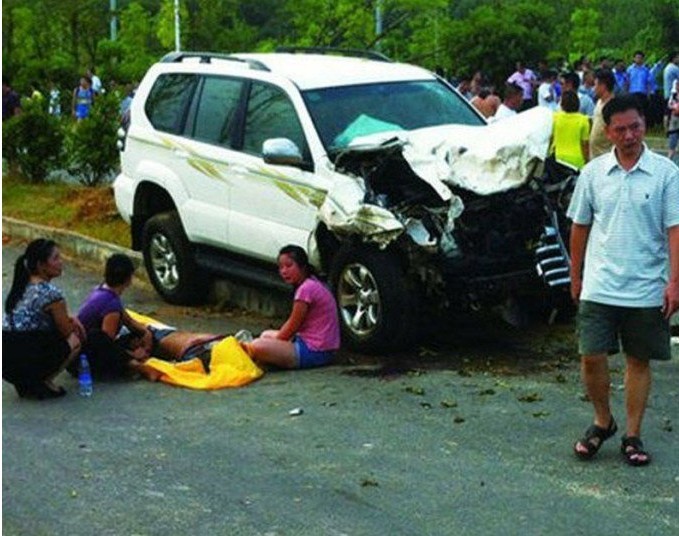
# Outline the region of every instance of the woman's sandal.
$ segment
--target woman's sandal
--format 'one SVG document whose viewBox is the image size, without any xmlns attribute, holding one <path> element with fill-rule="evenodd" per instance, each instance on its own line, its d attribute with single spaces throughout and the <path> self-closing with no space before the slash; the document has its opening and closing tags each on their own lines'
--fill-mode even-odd
<svg viewBox="0 0 679 536">
<path fill-rule="evenodd" d="M 612 416 L 607 428 L 603 428 L 594 424 L 589 427 L 582 438 L 573 445 L 574 452 L 577 457 L 582 460 L 589 460 L 596 454 L 604 442 L 611 437 L 617 432 L 617 424 Z M 579 444 L 587 450 L 582 451 L 578 449 Z"/>
<path fill-rule="evenodd" d="M 649 453 L 643 450 L 643 443 L 639 437 L 629 437 L 625 435 L 622 439 L 621 450 L 626 462 L 630 465 L 635 466 L 641 466 L 649 464 L 651 460 L 651 457 Z"/>
<path fill-rule="evenodd" d="M 33 386 L 31 390 L 35 398 L 39 400 L 44 400 L 51 399 L 60 398 L 66 395 L 66 390 L 62 387 L 57 387 L 53 388 L 45 383 L 40 383 Z"/>
</svg>

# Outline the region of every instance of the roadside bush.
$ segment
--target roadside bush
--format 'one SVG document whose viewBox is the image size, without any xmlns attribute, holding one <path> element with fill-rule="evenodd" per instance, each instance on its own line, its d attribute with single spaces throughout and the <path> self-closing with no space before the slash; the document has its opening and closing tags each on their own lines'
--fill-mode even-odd
<svg viewBox="0 0 679 536">
<path fill-rule="evenodd" d="M 107 93 L 96 98 L 89 115 L 86 119 L 73 124 L 67 132 L 65 144 L 68 161 L 68 172 L 82 184 L 86 186 L 96 186 L 105 181 L 119 165 L 119 155 L 117 147 L 117 131 L 119 124 L 119 100 L 116 95 Z"/>
<path fill-rule="evenodd" d="M 18 169 L 27 181 L 36 183 L 44 182 L 50 172 L 59 168 L 63 161 L 62 155 L 64 135 L 59 119 L 48 114 L 42 102 L 24 98 L 22 102 L 22 113 L 4 122 L 2 130 L 3 154 L 11 169 Z"/>
</svg>

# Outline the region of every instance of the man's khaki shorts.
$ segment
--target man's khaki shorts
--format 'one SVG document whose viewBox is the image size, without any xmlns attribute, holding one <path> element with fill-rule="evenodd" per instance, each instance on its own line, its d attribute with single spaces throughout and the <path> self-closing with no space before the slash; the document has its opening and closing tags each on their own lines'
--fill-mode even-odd
<svg viewBox="0 0 679 536">
<path fill-rule="evenodd" d="M 620 343 L 625 354 L 642 360 L 671 360 L 669 320 L 665 319 L 660 307 L 644 308 L 633 308 L 608 305 L 587 301 L 581 301 L 578 308 L 577 327 L 580 355 L 615 354 L 620 351 Z"/>
</svg>

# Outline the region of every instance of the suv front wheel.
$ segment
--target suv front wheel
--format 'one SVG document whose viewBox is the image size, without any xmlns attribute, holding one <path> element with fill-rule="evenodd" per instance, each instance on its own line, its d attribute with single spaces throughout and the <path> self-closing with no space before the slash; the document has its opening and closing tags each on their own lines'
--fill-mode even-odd
<svg viewBox="0 0 679 536">
<path fill-rule="evenodd" d="M 354 247 L 347 245 L 340 250 L 333 262 L 331 281 L 338 304 L 343 340 L 349 347 L 355 350 L 370 352 L 387 348 L 394 349 L 408 343 L 413 332 L 412 319 L 412 294 L 404 272 L 395 254 L 366 246 Z"/>
<path fill-rule="evenodd" d="M 204 299 L 208 289 L 206 278 L 201 276 L 193 258 L 193 249 L 186 236 L 177 213 L 173 211 L 158 214 L 150 218 L 146 223 L 143 230 L 142 247 L 146 270 L 153 285 L 159 294 L 169 303 L 184 305 L 200 303 Z"/>
</svg>

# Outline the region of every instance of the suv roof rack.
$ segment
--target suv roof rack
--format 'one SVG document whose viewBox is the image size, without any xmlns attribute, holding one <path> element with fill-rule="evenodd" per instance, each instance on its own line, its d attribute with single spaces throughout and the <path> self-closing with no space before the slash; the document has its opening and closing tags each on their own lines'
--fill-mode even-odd
<svg viewBox="0 0 679 536">
<path fill-rule="evenodd" d="M 365 58 L 377 61 L 389 62 L 393 61 L 388 57 L 380 52 L 369 50 L 329 47 L 316 47 L 294 46 L 280 46 L 275 49 L 276 52 L 281 53 L 300 53 L 338 55 L 353 57 L 358 57 Z"/>
<path fill-rule="evenodd" d="M 176 51 L 168 53 L 160 59 L 160 63 L 166 63 L 181 62 L 185 59 L 190 58 L 200 58 L 200 63 L 211 63 L 213 58 L 214 59 L 233 61 L 247 64 L 252 69 L 264 71 L 270 71 L 270 69 L 263 63 L 257 60 L 239 58 L 229 54 L 210 52 L 198 52 Z"/>
</svg>

